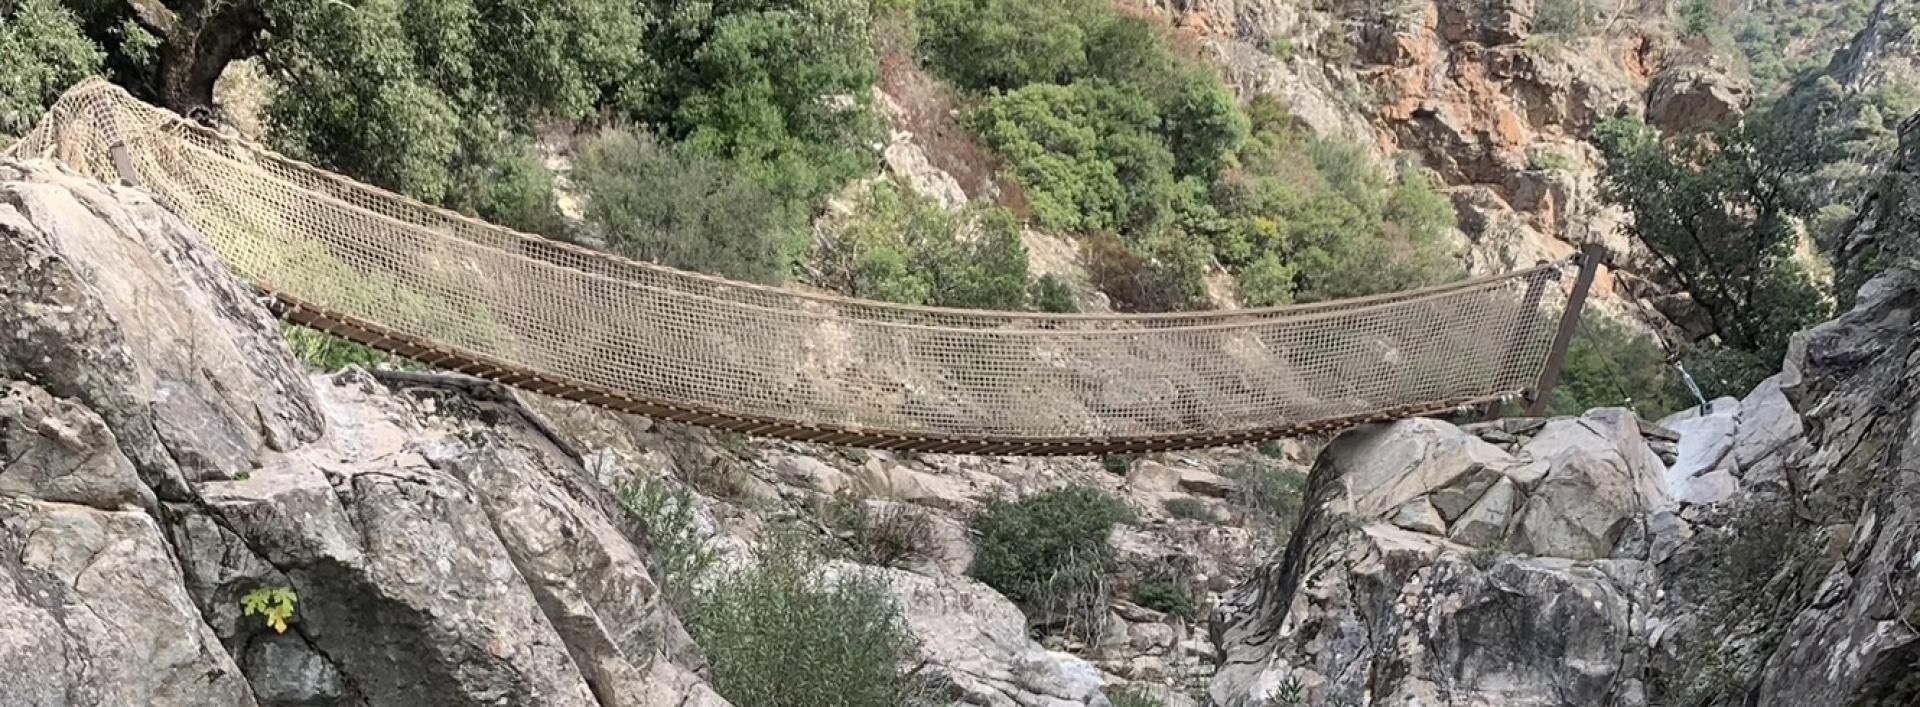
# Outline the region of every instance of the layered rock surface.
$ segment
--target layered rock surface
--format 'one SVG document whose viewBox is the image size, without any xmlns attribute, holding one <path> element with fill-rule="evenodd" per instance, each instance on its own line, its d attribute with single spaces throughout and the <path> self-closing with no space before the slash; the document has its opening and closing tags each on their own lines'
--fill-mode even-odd
<svg viewBox="0 0 1920 707">
<path fill-rule="evenodd" d="M 623 532 L 610 500 L 581 467 L 507 407 L 459 396 L 398 395 L 365 375 L 310 379 L 280 343 L 276 325 L 183 223 L 139 192 L 91 183 L 42 164 L 0 164 L 0 369 L 0 660 L 0 685 L 9 705 L 724 705 L 699 678 L 700 663 L 648 573 L 644 552 Z M 298 605 L 285 634 L 242 612 L 241 598 L 258 588 L 292 588 Z"/>
</svg>

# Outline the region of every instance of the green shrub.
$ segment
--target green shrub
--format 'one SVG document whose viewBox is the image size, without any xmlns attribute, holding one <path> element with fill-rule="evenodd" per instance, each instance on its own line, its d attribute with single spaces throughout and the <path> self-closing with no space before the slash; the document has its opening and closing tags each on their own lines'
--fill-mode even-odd
<svg viewBox="0 0 1920 707">
<path fill-rule="evenodd" d="M 1152 105 L 1139 95 L 1110 85 L 1089 83 L 1069 85 L 1035 84 L 993 96 L 967 117 L 968 125 L 998 154 L 1007 159 L 1009 176 L 1023 188 L 1038 223 L 1049 228 L 1070 231 L 1109 231 L 1150 217 L 1162 190 L 1157 188 L 1170 181 L 1175 157 L 1152 132 L 1158 120 Z"/>
<path fill-rule="evenodd" d="M 1124 476 L 1129 473 L 1138 457 L 1130 454 L 1110 454 L 1101 457 L 1102 467 L 1109 473 Z"/>
<path fill-rule="evenodd" d="M 892 502 L 876 504 L 856 496 L 844 495 L 834 499 L 826 508 L 825 521 L 840 543 L 843 557 L 860 564 L 891 567 L 898 567 L 917 557 L 926 557 L 933 545 L 933 522 L 925 513 L 908 504 Z"/>
<path fill-rule="evenodd" d="M 1569 347 L 1563 371 L 1549 402 L 1549 413 L 1556 415 L 1577 415 L 1596 407 L 1630 407 L 1645 419 L 1658 419 L 1693 404 L 1691 396 L 1675 386 L 1669 375 L 1665 352 L 1651 335 L 1634 330 L 1626 324 L 1598 311 L 1588 310 L 1582 316 L 1579 330 Z"/>
<path fill-rule="evenodd" d="M 1029 299 L 1034 309 L 1042 312 L 1055 313 L 1077 313 L 1079 310 L 1071 290 L 1064 280 L 1052 274 L 1046 274 L 1036 279 L 1030 289 Z"/>
<path fill-rule="evenodd" d="M 1536 33 L 1561 35 L 1575 37 L 1587 35 L 1595 29 L 1595 10 L 1592 0 L 1541 0 L 1537 3 L 1534 15 L 1534 29 Z"/>
<path fill-rule="evenodd" d="M 72 12 L 56 0 L 0 0 L 0 135 L 21 135 L 32 128 L 47 107 L 65 90 L 82 79 L 99 72 L 106 57 L 100 48 L 85 36 Z"/>
<path fill-rule="evenodd" d="M 1190 619 L 1195 616 L 1196 608 L 1191 592 L 1185 582 L 1174 580 L 1155 580 L 1140 583 L 1134 590 L 1134 602 L 1144 607 L 1170 615 Z"/>
<path fill-rule="evenodd" d="M 644 478 L 621 488 L 619 494 L 623 506 L 641 521 L 648 541 L 648 554 L 661 572 L 660 580 L 670 604 L 684 616 L 696 609 L 701 595 L 701 584 L 708 576 L 718 558 L 701 534 L 692 494 L 684 488 L 659 479 Z"/>
<path fill-rule="evenodd" d="M 1539 151 L 1531 155 L 1529 162 L 1530 169 L 1543 171 L 1564 172 L 1570 168 L 1572 161 L 1570 157 L 1564 153 L 1555 151 Z"/>
<path fill-rule="evenodd" d="M 368 368 L 395 360 L 391 356 L 381 351 L 319 331 L 285 322 L 281 323 L 281 332 L 294 356 L 308 365 L 330 373 L 351 366 Z"/>
<path fill-rule="evenodd" d="M 1010 212 L 997 207 L 971 208 L 959 213 L 949 212 L 934 201 L 892 181 L 882 181 L 861 198 L 840 237 L 816 257 L 828 283 L 854 296 L 905 303 L 982 309 L 1015 310 L 1026 308 L 1029 288 L 1027 251 L 1020 239 L 1018 224 Z"/>
<path fill-rule="evenodd" d="M 1792 123 L 1763 113 L 1752 120 L 1723 125 L 1708 133 L 1666 136 L 1636 117 L 1620 116 L 1601 123 L 1595 134 L 1606 158 L 1601 195 L 1634 215 L 1629 230 L 1684 287 L 1709 318 L 1723 346 L 1770 367 L 1782 360 L 1790 334 L 1824 318 L 1831 305 L 1822 286 L 1811 278 L 1792 255 L 1800 219 L 1813 215 L 1804 184 L 1806 168 L 1819 159 L 1795 144 L 1805 137 L 1780 131 L 1777 123 Z M 1733 376 L 1728 366 L 1728 383 L 1738 388 L 1756 381 L 1749 375 Z"/>
<path fill-rule="evenodd" d="M 688 630 L 709 661 L 711 686 L 731 703 L 743 707 L 815 707 L 823 704 L 856 707 L 893 707 L 921 702 L 927 689 L 907 664 L 915 649 L 896 602 L 884 579 L 856 572 L 829 579 L 820 575 L 820 557 L 802 541 L 780 535 L 754 555 L 753 564 L 716 579 L 711 590 L 686 617 Z"/>
<path fill-rule="evenodd" d="M 838 0 L 765 0 L 747 3 L 671 4 L 660 9 L 664 27 L 652 34 L 654 56 L 663 58 L 664 70 L 650 114 L 669 137 L 680 139 L 697 150 L 739 163 L 766 188 L 787 202 L 811 206 L 854 177 L 870 171 L 877 161 L 869 145 L 878 134 L 878 120 L 868 104 L 879 69 L 873 42 L 872 13 L 867 3 Z"/>
<path fill-rule="evenodd" d="M 683 148 L 661 145 L 646 137 L 615 130 L 593 140 L 581 152 L 571 177 L 585 196 L 585 217 L 591 233 L 623 255 L 675 267 L 761 283 L 781 283 L 790 267 L 792 250 L 806 237 L 801 215 L 731 164 Z"/>
<path fill-rule="evenodd" d="M 1106 690 L 1107 697 L 1113 707 L 1165 707 L 1165 703 L 1161 700 L 1149 689 L 1135 685 L 1129 685 L 1123 687 Z"/>
<path fill-rule="evenodd" d="M 1223 470 L 1223 474 L 1239 483 L 1231 499 L 1257 516 L 1280 526 L 1291 524 L 1301 510 L 1306 479 L 1305 473 L 1269 458 L 1259 458 L 1245 461 Z"/>
<path fill-rule="evenodd" d="M 1197 520 L 1212 522 L 1215 518 L 1211 510 L 1204 501 L 1191 497 L 1181 496 L 1166 500 L 1163 505 L 1167 512 L 1173 517 L 1178 519 Z"/>
<path fill-rule="evenodd" d="M 1110 595 L 1115 558 L 1106 538 L 1115 523 L 1131 520 L 1132 515 L 1122 502 L 1092 487 L 1067 487 L 1012 500 L 1001 498 L 989 499 L 969 522 L 978 541 L 970 574 L 1026 608 L 1042 621 L 1063 620 L 1069 633 L 1091 635 L 1101 628 Z"/>
<path fill-rule="evenodd" d="M 1084 74 L 1089 67 L 1086 44 L 1090 33 L 1113 12 L 1103 0 L 923 0 L 920 4 L 920 30 L 923 48 L 932 58 L 931 65 L 962 87 L 977 90 L 998 89 L 1009 90 L 1036 83 L 1067 83 Z"/>
</svg>

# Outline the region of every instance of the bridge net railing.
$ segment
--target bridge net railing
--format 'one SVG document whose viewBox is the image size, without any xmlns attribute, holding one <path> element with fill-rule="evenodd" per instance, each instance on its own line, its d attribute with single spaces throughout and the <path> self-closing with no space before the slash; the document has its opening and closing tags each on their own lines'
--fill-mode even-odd
<svg viewBox="0 0 1920 707">
<path fill-rule="evenodd" d="M 102 181 L 120 180 L 112 148 L 118 143 L 138 183 L 201 230 L 234 271 L 321 321 L 353 322 L 356 330 L 429 343 L 431 349 L 510 383 L 536 379 L 594 393 L 579 399 L 642 401 L 628 407 L 706 423 L 746 420 L 720 426 L 792 436 L 794 430 L 840 430 L 847 440 L 1008 440 L 1002 451 L 1025 452 L 1067 440 L 1137 441 L 1135 448 L 1193 446 L 1193 440 L 1248 439 L 1310 428 L 1312 423 L 1509 396 L 1528 387 L 1544 365 L 1561 296 L 1556 265 L 1384 296 L 1292 307 L 1160 315 L 1051 315 L 904 306 L 749 284 L 634 261 L 480 222 L 326 172 L 140 102 L 111 84 L 94 79 L 71 90 L 9 154 L 50 158 Z"/>
</svg>

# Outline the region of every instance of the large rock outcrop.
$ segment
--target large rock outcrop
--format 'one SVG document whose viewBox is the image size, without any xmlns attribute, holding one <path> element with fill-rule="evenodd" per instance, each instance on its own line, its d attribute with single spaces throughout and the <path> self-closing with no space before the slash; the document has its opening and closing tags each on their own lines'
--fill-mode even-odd
<svg viewBox="0 0 1920 707">
<path fill-rule="evenodd" d="M 1920 123 L 1909 122 L 1908 134 L 1845 240 L 1861 255 L 1844 259 L 1841 277 L 1863 282 L 1846 314 L 1798 335 L 1780 373 L 1744 396 L 1649 424 L 1622 410 L 1598 410 L 1581 417 L 1472 426 L 1417 420 L 1349 432 L 1324 451 L 1310 478 L 1308 508 L 1284 557 L 1265 568 L 1217 617 L 1227 652 L 1211 696 L 1226 707 L 1279 704 L 1650 705 L 1901 707 L 1920 703 L 1920 493 L 1916 338 L 1920 338 L 1920 251 L 1912 237 L 1920 180 L 1911 157 L 1920 146 Z"/>
<path fill-rule="evenodd" d="M 9 705 L 725 705 L 699 678 L 699 664 L 607 492 L 511 405 L 429 389 L 400 393 L 364 374 L 312 378 L 289 356 L 272 320 L 184 223 L 138 191 L 95 184 L 42 164 L 0 164 L 0 561 L 0 691 Z M 257 589 L 285 587 L 298 599 L 284 634 L 242 611 L 242 597 Z"/>
<path fill-rule="evenodd" d="M 1444 422 L 1418 419 L 1347 433 L 1323 452 L 1309 482 L 1309 508 L 1284 558 L 1266 568 L 1227 612 L 1225 665 L 1212 687 L 1213 700 L 1223 705 L 1302 704 L 1534 705 L 1644 704 L 1640 660 L 1631 649 L 1641 628 L 1637 607 L 1650 599 L 1646 581 L 1653 538 L 1664 537 L 1674 508 L 1661 483 L 1663 467 L 1629 412 L 1599 411 L 1587 417 L 1551 421 L 1508 450 Z"/>
</svg>

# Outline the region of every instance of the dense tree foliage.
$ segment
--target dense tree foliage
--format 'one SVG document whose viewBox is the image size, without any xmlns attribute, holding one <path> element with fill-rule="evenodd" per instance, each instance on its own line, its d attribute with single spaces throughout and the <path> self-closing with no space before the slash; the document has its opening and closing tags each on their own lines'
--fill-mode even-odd
<svg viewBox="0 0 1920 707">
<path fill-rule="evenodd" d="M 1742 393 L 1756 381 L 1750 374 L 1772 368 L 1783 356 L 1789 335 L 1823 317 L 1830 308 L 1823 290 L 1793 257 L 1797 223 L 1810 209 L 1803 189 L 1796 189 L 1798 169 L 1788 134 L 1760 127 L 1765 121 L 1738 122 L 1710 132 L 1665 137 L 1635 117 L 1619 117 L 1603 123 L 1596 134 L 1608 161 L 1601 185 L 1604 197 L 1625 207 L 1633 216 L 1630 233 L 1649 248 L 1659 268 L 1677 280 L 1709 316 L 1720 347 L 1700 361 L 1716 361 L 1722 371 L 1744 370 L 1750 373 L 1720 375 L 1725 391 Z"/>
<path fill-rule="evenodd" d="M 6 142 L 5 136 L 17 136 L 30 129 L 59 93 L 75 82 L 98 71 L 104 59 L 104 53 L 82 33 L 76 17 L 54 0 L 0 0 L 0 142 Z"/>
<path fill-rule="evenodd" d="M 655 0 L 662 25 L 648 37 L 646 54 L 661 63 L 657 89 L 635 116 L 662 127 L 668 137 L 686 141 L 704 151 L 739 161 L 768 187 L 788 198 L 809 203 L 838 188 L 847 180 L 874 166 L 864 145 L 878 129 L 868 108 L 878 69 L 873 47 L 871 7 L 862 0 L 722 0 L 696 3 Z"/>
</svg>

